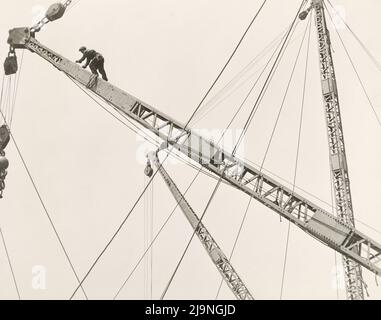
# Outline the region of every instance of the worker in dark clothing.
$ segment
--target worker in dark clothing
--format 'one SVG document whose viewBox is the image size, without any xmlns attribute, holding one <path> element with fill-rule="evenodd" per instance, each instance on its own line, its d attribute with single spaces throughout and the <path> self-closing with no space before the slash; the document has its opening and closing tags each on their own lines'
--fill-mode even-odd
<svg viewBox="0 0 381 320">
<path fill-rule="evenodd" d="M 78 50 L 83 54 L 82 58 L 76 61 L 78 63 L 82 63 L 86 58 L 86 62 L 83 68 L 87 68 L 89 66 L 92 73 L 98 76 L 98 71 L 101 73 L 103 80 L 108 81 L 108 80 L 104 67 L 104 57 L 99 53 L 94 50 L 87 50 L 87 48 L 83 46 Z"/>
</svg>

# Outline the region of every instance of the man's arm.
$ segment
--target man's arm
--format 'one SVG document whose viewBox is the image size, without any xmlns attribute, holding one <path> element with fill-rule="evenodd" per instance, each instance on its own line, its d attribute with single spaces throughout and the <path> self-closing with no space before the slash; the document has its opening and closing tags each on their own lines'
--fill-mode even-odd
<svg viewBox="0 0 381 320">
<path fill-rule="evenodd" d="M 85 60 L 86 56 L 86 52 L 85 54 L 83 54 L 82 58 L 76 61 L 76 63 L 81 63 Z"/>
</svg>

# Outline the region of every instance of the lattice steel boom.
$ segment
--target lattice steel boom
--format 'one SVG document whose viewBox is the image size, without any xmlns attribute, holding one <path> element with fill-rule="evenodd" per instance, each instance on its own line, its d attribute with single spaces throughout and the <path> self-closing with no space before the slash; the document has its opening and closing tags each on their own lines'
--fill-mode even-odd
<svg viewBox="0 0 381 320">
<path fill-rule="evenodd" d="M 157 152 L 152 152 L 148 154 L 149 164 L 154 166 L 159 172 L 182 211 L 195 232 L 201 243 L 207 252 L 213 263 L 217 268 L 226 283 L 238 300 L 252 300 L 254 299 L 234 268 L 219 246 L 205 226 L 200 220 L 190 205 L 186 200 L 181 192 L 178 188 L 175 183 L 160 163 Z M 148 175 L 152 174 L 150 165 L 148 168 Z"/>
</svg>

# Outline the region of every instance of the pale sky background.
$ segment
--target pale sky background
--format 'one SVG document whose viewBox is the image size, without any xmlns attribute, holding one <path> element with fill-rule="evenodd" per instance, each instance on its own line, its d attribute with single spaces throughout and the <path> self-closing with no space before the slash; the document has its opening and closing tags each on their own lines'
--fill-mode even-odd
<svg viewBox="0 0 381 320">
<path fill-rule="evenodd" d="M 120 224 L 142 190 L 145 182 L 144 165 L 137 160 L 137 150 L 141 150 L 142 142 L 130 131 L 97 106 L 62 74 L 36 55 L 25 52 L 12 131 L 78 273 L 82 277 Z M 37 35 L 38 40 L 57 52 L 74 61 L 79 58 L 78 47 L 85 45 L 103 53 L 110 82 L 180 121 L 185 123 L 222 67 L 262 1 L 242 0 L 108 0 L 81 0 L 60 20 L 50 24 Z M 68 299 L 78 284 L 47 219 L 12 143 L 6 151 L 10 164 L 4 197 L 0 202 L 0 225 L 5 235 L 22 299 Z M 374 116 L 334 31 L 330 25 L 333 44 L 350 174 L 355 218 L 381 231 L 381 208 L 379 198 L 381 152 L 380 148 L 381 128 Z M 256 299 L 279 299 L 288 222 L 257 202 L 253 201 L 232 263 Z M 326 131 L 319 78 L 315 28 L 312 32 L 304 123 L 296 185 L 330 203 L 330 180 Z M 283 299 L 336 299 L 335 253 L 292 225 Z M 144 209 L 142 201 L 83 286 L 91 299 L 112 299 L 144 250 Z M 244 141 L 245 157 L 258 164 L 262 161 L 306 22 L 301 23 Z M 289 181 L 293 179 L 305 59 L 304 49 L 264 168 Z M 289 25 L 300 4 L 299 0 L 269 0 L 228 69 L 214 90 L 214 94 Z M 166 299 L 214 299 L 221 278 L 196 238 L 168 292 Z M 193 232 L 179 209 L 153 248 L 153 298 L 159 298 Z M 231 250 L 249 197 L 223 184 L 205 217 L 204 222 L 227 255 Z M 381 61 L 381 44 L 379 40 L 381 2 L 377 0 L 341 0 L 332 2 L 345 8 L 346 20 L 377 59 Z M 6 44 L 8 30 L 13 27 L 30 26 L 38 8 L 47 8 L 52 1 L 3 0 L 0 15 L 0 59 L 5 58 L 8 48 Z M 381 113 L 380 73 L 346 30 L 340 30 L 380 117 Z M 251 78 L 205 118 L 191 127 L 206 130 L 224 129 L 255 78 Z M 154 181 L 154 231 L 158 230 L 176 203 L 159 176 Z M 215 180 L 203 176 L 197 180 L 187 197 L 197 213 L 201 214 L 215 185 Z M 3 246 L 0 244 L 0 300 L 17 298 Z M 120 299 L 145 299 L 143 263 L 120 294 Z M 183 192 L 196 172 L 183 164 L 168 164 L 167 168 Z M 32 286 L 33 266 L 43 266 L 47 269 L 46 290 L 35 290 Z M 371 299 L 381 299 L 381 288 L 377 287 L 374 275 L 365 269 L 364 274 Z M 258 88 L 233 125 L 234 129 L 241 129 L 258 92 Z M 381 234 L 357 222 L 357 228 L 381 243 Z M 230 299 L 234 296 L 224 285 L 219 298 Z M 244 76 L 250 77 L 266 60 L 262 60 Z M 329 210 L 329 206 L 307 195 L 311 200 Z M 338 297 L 345 298 L 345 292 L 340 288 Z"/>
</svg>

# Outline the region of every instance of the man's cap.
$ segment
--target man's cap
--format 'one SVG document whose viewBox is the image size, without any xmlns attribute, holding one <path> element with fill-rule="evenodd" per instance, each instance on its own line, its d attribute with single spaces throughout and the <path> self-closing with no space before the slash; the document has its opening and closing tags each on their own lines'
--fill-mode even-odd
<svg viewBox="0 0 381 320">
<path fill-rule="evenodd" d="M 79 49 L 80 52 L 86 51 L 87 48 L 85 46 L 81 46 Z"/>
</svg>

